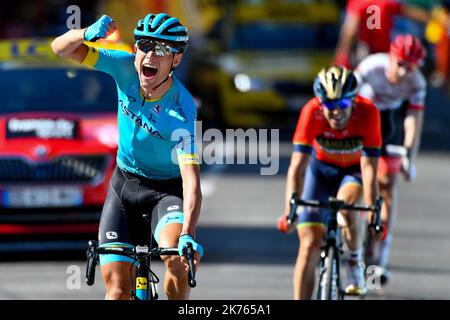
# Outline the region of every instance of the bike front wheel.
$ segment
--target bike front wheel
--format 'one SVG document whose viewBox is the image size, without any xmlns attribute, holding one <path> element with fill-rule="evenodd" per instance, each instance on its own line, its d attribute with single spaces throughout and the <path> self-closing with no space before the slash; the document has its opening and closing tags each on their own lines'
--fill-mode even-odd
<svg viewBox="0 0 450 320">
<path fill-rule="evenodd" d="M 340 287 L 338 254 L 336 247 L 330 246 L 327 250 L 325 257 L 322 261 L 322 266 L 320 272 L 317 294 L 317 300 L 342 300 L 343 296 Z"/>
</svg>

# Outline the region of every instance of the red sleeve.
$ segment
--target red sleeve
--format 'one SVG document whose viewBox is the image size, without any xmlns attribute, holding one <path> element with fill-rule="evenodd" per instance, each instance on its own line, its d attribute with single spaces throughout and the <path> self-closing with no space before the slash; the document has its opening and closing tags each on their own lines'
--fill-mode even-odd
<svg viewBox="0 0 450 320">
<path fill-rule="evenodd" d="M 420 104 L 413 104 L 409 103 L 407 107 L 408 110 L 418 111 L 422 111 L 425 110 L 425 106 Z"/>
<path fill-rule="evenodd" d="M 397 1 L 392 1 L 390 6 L 390 10 L 393 16 L 394 15 L 398 15 L 402 14 L 403 10 L 403 4 L 401 2 Z"/>
<path fill-rule="evenodd" d="M 380 151 L 382 143 L 381 126 L 380 113 L 378 109 L 371 103 L 367 102 L 366 106 L 366 120 L 363 126 L 363 156 L 376 157 L 380 156 Z"/>
<path fill-rule="evenodd" d="M 313 147 L 313 143 L 315 138 L 315 132 L 318 126 L 314 122 L 314 115 L 317 109 L 317 104 L 316 97 L 307 103 L 302 109 L 298 120 L 295 132 L 293 138 L 294 150 L 300 152 L 311 153 Z"/>
<path fill-rule="evenodd" d="M 360 0 L 349 0 L 347 1 L 346 10 L 346 14 L 358 17 L 360 17 L 361 13 L 361 9 Z"/>
</svg>

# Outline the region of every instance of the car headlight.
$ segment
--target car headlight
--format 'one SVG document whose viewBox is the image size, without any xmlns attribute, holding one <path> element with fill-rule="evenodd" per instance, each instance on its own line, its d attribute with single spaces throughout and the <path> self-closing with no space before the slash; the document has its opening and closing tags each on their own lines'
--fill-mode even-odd
<svg viewBox="0 0 450 320">
<path fill-rule="evenodd" d="M 234 77 L 234 84 L 237 90 L 241 92 L 258 91 L 265 89 L 266 89 L 266 87 L 264 83 L 265 82 L 260 79 L 253 77 L 250 76 L 246 74 L 240 73 L 241 74 L 236 74 Z"/>
</svg>

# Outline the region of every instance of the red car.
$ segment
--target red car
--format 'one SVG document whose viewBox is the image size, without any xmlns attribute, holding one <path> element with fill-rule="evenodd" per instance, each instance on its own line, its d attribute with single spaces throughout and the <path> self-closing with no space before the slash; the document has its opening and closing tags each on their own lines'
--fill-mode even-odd
<svg viewBox="0 0 450 320">
<path fill-rule="evenodd" d="M 0 43 L 0 106 L 0 251 L 77 249 L 86 248 L 87 240 L 96 235 L 102 207 L 114 167 L 117 148 L 117 96 L 115 81 L 108 75 L 54 56 L 49 50 L 50 39 Z M 31 50 L 36 55 L 22 54 Z"/>
</svg>

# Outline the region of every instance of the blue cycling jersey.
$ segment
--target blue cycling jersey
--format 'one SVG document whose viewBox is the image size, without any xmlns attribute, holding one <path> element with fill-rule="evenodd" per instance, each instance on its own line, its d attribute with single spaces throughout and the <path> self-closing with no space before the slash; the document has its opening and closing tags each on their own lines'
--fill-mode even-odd
<svg viewBox="0 0 450 320">
<path fill-rule="evenodd" d="M 122 169 L 151 179 L 160 180 L 175 178 L 180 176 L 179 165 L 188 164 L 198 164 L 198 157 L 195 144 L 195 122 L 197 114 L 193 98 L 184 86 L 174 76 L 172 85 L 162 98 L 151 100 L 146 99 L 141 95 L 139 78 L 134 65 L 135 55 L 122 51 L 101 49 L 89 47 L 89 52 L 82 63 L 110 74 L 116 81 L 118 93 L 118 119 L 119 137 L 117 159 L 117 165 Z"/>
</svg>

